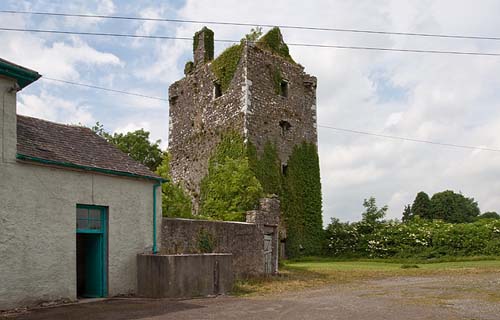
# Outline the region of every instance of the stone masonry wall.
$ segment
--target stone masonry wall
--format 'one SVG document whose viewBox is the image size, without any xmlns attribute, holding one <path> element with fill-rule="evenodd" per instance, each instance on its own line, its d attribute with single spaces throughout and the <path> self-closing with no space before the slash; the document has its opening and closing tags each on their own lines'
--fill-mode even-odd
<svg viewBox="0 0 500 320">
<path fill-rule="evenodd" d="M 260 210 L 248 211 L 247 216 L 247 222 L 230 222 L 169 218 L 163 218 L 161 234 L 161 254 L 184 254 L 201 253 L 200 238 L 209 235 L 213 246 L 213 253 L 231 253 L 233 269 L 236 277 L 264 274 L 264 235 L 272 235 L 273 265 L 272 270 L 277 271 L 278 255 L 278 230 L 280 207 L 278 198 L 265 198 L 260 201 Z"/>
<path fill-rule="evenodd" d="M 299 65 L 244 41 L 241 59 L 230 85 L 226 92 L 219 97 L 215 97 L 214 83 L 217 79 L 211 70 L 210 63 L 197 63 L 192 72 L 170 86 L 169 90 L 170 110 L 169 139 L 169 150 L 171 154 L 171 174 L 174 181 L 181 182 L 192 197 L 194 214 L 198 212 L 200 183 L 208 171 L 208 160 L 220 140 L 220 135 L 225 132 L 232 131 L 238 132 L 257 147 L 257 152 L 261 153 L 267 140 L 275 144 L 282 164 L 286 164 L 294 146 L 305 141 L 317 144 L 316 113 L 316 78 L 305 73 L 303 67 Z M 286 97 L 276 93 L 273 71 L 278 69 L 288 84 L 288 93 Z M 203 54 L 200 44 L 195 53 L 198 57 Z M 280 123 L 285 123 L 290 126 L 284 130 Z"/>
<path fill-rule="evenodd" d="M 281 57 L 251 45 L 248 48 L 248 78 L 251 83 L 251 106 L 248 113 L 247 122 L 248 138 L 256 147 L 258 151 L 262 151 L 264 146 L 267 141 L 274 143 L 277 148 L 278 156 L 284 165 L 292 152 L 294 146 L 303 142 L 317 143 L 316 120 L 316 78 L 305 73 L 302 66 L 293 63 Z M 273 74 L 278 69 L 282 77 L 288 84 L 288 93 L 285 97 L 276 92 Z M 290 124 L 290 128 L 284 130 L 280 125 L 281 120 Z"/>
<path fill-rule="evenodd" d="M 198 212 L 198 206 L 201 180 L 208 173 L 208 160 L 219 141 L 222 133 L 231 130 L 243 134 L 243 122 L 244 116 L 242 112 L 240 102 L 243 94 L 241 88 L 243 84 L 243 65 L 238 67 L 230 87 L 226 93 L 216 98 L 214 92 L 214 83 L 216 79 L 211 70 L 209 64 L 196 65 L 193 72 L 170 86 L 169 91 L 170 112 L 169 137 L 169 150 L 171 154 L 171 176 L 175 182 L 181 181 L 192 197 L 194 211 Z"/>
</svg>

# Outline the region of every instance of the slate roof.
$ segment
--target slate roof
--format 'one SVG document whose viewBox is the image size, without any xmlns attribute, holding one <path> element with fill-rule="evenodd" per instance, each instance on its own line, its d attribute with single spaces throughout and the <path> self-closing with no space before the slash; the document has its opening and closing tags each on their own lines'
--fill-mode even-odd
<svg viewBox="0 0 500 320">
<path fill-rule="evenodd" d="M 152 172 L 144 165 L 134 160 L 88 128 L 80 126 L 60 124 L 26 116 L 17 115 L 17 148 L 18 158 L 30 161 L 30 157 L 38 159 L 45 160 L 50 164 L 60 164 L 64 166 L 83 167 L 98 169 L 102 171 L 112 171 L 111 173 L 145 177 L 155 179 L 160 179 L 160 177 Z"/>
</svg>

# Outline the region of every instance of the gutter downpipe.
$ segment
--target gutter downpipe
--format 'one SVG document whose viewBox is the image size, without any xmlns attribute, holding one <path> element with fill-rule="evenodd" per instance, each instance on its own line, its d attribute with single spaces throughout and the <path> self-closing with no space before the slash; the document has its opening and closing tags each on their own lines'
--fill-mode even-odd
<svg viewBox="0 0 500 320">
<path fill-rule="evenodd" d="M 153 244 L 152 251 L 153 255 L 158 253 L 157 244 L 157 230 L 156 232 L 157 225 L 157 221 L 156 223 L 157 217 L 157 188 L 161 186 L 163 182 L 166 182 L 162 179 L 159 179 L 157 183 L 153 185 Z"/>
</svg>

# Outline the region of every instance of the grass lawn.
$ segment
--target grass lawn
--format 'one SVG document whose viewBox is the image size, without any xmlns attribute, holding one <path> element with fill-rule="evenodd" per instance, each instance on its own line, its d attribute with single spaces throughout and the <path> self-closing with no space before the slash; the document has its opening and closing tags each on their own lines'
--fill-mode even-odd
<svg viewBox="0 0 500 320">
<path fill-rule="evenodd" d="M 452 274 L 456 275 L 487 272 L 500 272 L 500 259 L 490 257 L 489 260 L 481 260 L 487 258 L 465 258 L 461 261 L 449 261 L 428 263 L 428 261 L 406 260 L 352 260 L 342 261 L 324 258 L 309 258 L 297 261 L 285 261 L 280 270 L 280 274 L 276 276 L 249 279 L 237 281 L 233 294 L 242 296 L 270 294 L 323 286 L 333 284 L 346 283 L 363 280 L 377 279 L 398 276 L 421 276 L 444 275 Z"/>
</svg>

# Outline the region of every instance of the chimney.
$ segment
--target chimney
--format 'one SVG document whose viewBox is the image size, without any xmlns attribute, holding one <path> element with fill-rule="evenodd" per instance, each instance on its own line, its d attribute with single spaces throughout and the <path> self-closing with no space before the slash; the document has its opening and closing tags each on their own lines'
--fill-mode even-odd
<svg viewBox="0 0 500 320">
<path fill-rule="evenodd" d="M 196 32 L 193 39 L 193 55 L 195 67 L 196 67 L 210 61 L 214 58 L 214 32 L 206 27 L 203 27 L 200 31 Z"/>
<path fill-rule="evenodd" d="M 37 80 L 40 76 L 37 72 L 22 67 L 0 58 L 0 164 L 5 163 L 11 163 L 16 161 L 17 145 L 17 125 L 16 98 L 17 92 L 31 83 Z"/>
</svg>

